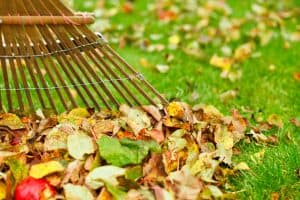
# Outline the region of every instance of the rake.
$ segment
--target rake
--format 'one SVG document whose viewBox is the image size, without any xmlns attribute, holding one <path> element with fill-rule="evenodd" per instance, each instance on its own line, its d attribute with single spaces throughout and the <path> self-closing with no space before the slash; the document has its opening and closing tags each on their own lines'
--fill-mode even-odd
<svg viewBox="0 0 300 200">
<path fill-rule="evenodd" d="M 141 74 L 136 71 L 110 47 L 107 41 L 101 34 L 90 31 L 86 25 L 94 22 L 94 17 L 85 14 L 75 15 L 58 0 L 0 0 L 0 51 L 1 71 L 0 80 L 0 110 L 9 112 L 18 111 L 22 112 L 33 111 L 38 108 L 49 109 L 58 112 L 63 109 L 68 110 L 80 106 L 92 107 L 99 110 L 105 107 L 109 109 L 117 108 L 120 104 L 125 103 L 130 106 L 148 104 L 166 104 L 167 100 L 148 83 Z"/>
</svg>

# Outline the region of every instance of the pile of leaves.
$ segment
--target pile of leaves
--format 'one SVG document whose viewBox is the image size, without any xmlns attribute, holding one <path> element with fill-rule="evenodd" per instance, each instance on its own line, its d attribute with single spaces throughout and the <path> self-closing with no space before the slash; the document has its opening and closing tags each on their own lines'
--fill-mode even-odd
<svg viewBox="0 0 300 200">
<path fill-rule="evenodd" d="M 196 105 L 192 107 L 183 102 L 173 102 L 165 107 L 145 106 L 133 108 L 123 104 L 118 111 L 103 110 L 98 112 L 88 109 L 78 108 L 60 115 L 52 115 L 45 117 L 43 112 L 39 110 L 34 116 L 20 117 L 14 114 L 6 113 L 0 115 L 0 199 L 34 200 L 43 199 L 82 199 L 86 200 L 129 199 L 156 199 L 161 200 L 170 199 L 198 199 L 235 198 L 235 193 L 228 181 L 228 175 L 234 175 L 241 170 L 250 170 L 246 162 L 236 163 L 232 162 L 232 156 L 240 151 L 235 145 L 242 140 L 273 144 L 277 142 L 275 136 L 266 136 L 261 132 L 273 126 L 281 126 L 280 121 L 274 117 L 268 122 L 252 126 L 237 110 L 233 111 L 231 116 L 225 116 L 214 107 L 205 105 Z"/>
</svg>

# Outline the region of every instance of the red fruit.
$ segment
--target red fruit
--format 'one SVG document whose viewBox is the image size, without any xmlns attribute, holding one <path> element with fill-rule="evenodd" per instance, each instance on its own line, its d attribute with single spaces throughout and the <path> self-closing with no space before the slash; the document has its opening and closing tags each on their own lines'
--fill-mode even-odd
<svg viewBox="0 0 300 200">
<path fill-rule="evenodd" d="M 18 184 L 15 190 L 14 199 L 17 200 L 43 200 L 48 199 L 52 197 L 56 194 L 55 188 L 49 184 L 46 180 L 42 179 L 37 179 L 30 177 L 28 177 L 22 181 Z"/>
</svg>

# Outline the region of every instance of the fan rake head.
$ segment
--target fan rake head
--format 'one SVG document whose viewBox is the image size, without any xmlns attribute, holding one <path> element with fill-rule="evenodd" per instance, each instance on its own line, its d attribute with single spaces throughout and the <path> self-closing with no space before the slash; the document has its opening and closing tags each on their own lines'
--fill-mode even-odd
<svg viewBox="0 0 300 200">
<path fill-rule="evenodd" d="M 70 11 L 58 0 L 11 0 L 9 4 L 4 0 L 0 0 L 0 62 L 1 66 L 0 79 L 0 109 L 7 111 L 18 111 L 34 110 L 39 108 L 57 111 L 66 110 L 79 106 L 94 107 L 98 109 L 104 107 L 111 109 L 125 103 L 131 106 L 146 104 L 166 104 L 167 102 L 144 78 L 141 74 L 137 72 L 109 46 L 106 40 L 99 34 L 94 34 L 84 25 L 93 22 L 93 18 L 85 15 L 76 16 Z"/>
</svg>

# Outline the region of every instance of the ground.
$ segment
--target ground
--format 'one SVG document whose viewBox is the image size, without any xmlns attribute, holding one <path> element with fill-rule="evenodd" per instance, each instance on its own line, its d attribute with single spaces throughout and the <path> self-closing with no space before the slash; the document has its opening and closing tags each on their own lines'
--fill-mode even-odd
<svg viewBox="0 0 300 200">
<path fill-rule="evenodd" d="M 300 163 L 300 129 L 291 123 L 291 119 L 300 117 L 300 84 L 299 79 L 300 65 L 299 61 L 300 53 L 299 33 L 300 27 L 299 22 L 299 1 L 269 1 L 261 3 L 249 0 L 239 1 L 230 0 L 225 2 L 232 10 L 229 19 L 246 19 L 250 12 L 259 15 L 262 9 L 267 9 L 267 12 L 282 10 L 298 10 L 295 17 L 284 19 L 283 25 L 259 29 L 263 25 L 259 23 L 263 18 L 246 22 L 239 27 L 240 38 L 226 42 L 222 38 L 199 46 L 194 53 L 185 51 L 184 47 L 193 46 L 193 41 L 199 41 L 201 36 L 209 33 L 205 26 L 197 33 L 190 31 L 180 31 L 187 24 L 186 29 L 193 28 L 201 19 L 201 13 L 196 15 L 197 9 L 181 10 L 188 6 L 180 1 L 165 1 L 161 6 L 164 13 L 157 14 L 158 5 L 153 1 L 134 1 L 130 3 L 123 1 L 115 1 L 107 3 L 104 6 L 98 2 L 75 0 L 73 5 L 75 9 L 83 11 L 95 11 L 98 16 L 98 22 L 92 27 L 98 31 L 103 31 L 116 50 L 131 64 L 147 78 L 149 82 L 170 100 L 176 99 L 194 104 L 199 103 L 212 104 L 227 114 L 233 109 L 238 109 L 246 116 L 253 119 L 259 117 L 266 119 L 272 114 L 276 114 L 283 122 L 283 128 L 268 132 L 279 137 L 279 144 L 265 146 L 244 142 L 238 145 L 242 153 L 236 156 L 234 160 L 247 162 L 251 170 L 232 178 L 231 182 L 240 195 L 241 199 L 277 199 L 277 194 L 283 199 L 295 199 L 300 196 L 300 179 L 299 175 Z M 234 74 L 232 79 L 221 77 L 221 70 L 210 64 L 210 60 L 213 55 L 226 57 L 226 51 L 221 48 L 225 46 L 234 49 L 249 41 L 253 42 L 256 48 L 251 52 L 251 56 L 241 62 L 235 63 L 231 69 L 236 74 L 241 73 L 241 76 Z M 222 18 L 226 15 L 221 11 L 214 12 L 208 26 L 218 27 Z M 262 36 L 256 37 L 248 36 L 253 28 L 266 31 Z M 298 39 L 294 40 L 284 36 L 284 32 L 298 33 Z M 145 43 L 156 44 L 156 50 L 151 51 L 149 46 L 141 43 L 142 38 Z M 267 31 L 272 31 L 273 36 L 268 40 Z M 260 40 L 267 40 L 266 44 L 261 44 Z M 164 45 L 164 49 L 160 50 L 159 44 Z M 234 33 L 229 31 L 225 37 Z M 187 1 L 192 4 L 197 1 Z M 164 10 L 175 11 L 168 13 Z M 202 6 L 206 4 L 200 0 Z M 174 48 L 167 47 L 174 44 Z M 260 155 L 262 159 L 256 159 Z"/>
</svg>

